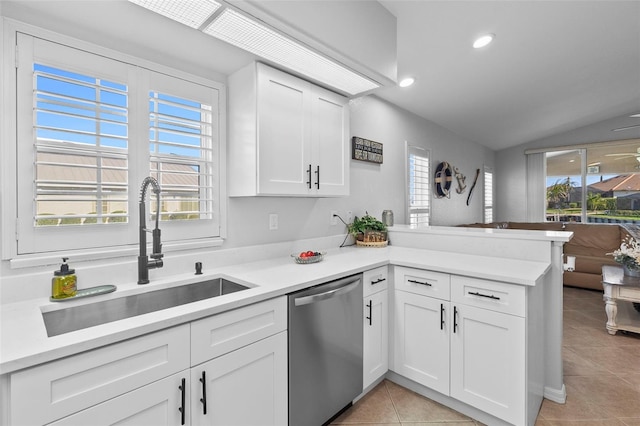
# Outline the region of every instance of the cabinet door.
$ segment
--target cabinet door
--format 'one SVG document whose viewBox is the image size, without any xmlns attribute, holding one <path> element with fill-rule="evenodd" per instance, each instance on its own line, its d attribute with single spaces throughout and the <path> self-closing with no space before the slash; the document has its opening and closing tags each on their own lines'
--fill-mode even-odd
<svg viewBox="0 0 640 426">
<path fill-rule="evenodd" d="M 363 388 L 367 387 L 377 379 L 386 373 L 388 369 L 388 295 L 387 290 L 383 290 L 365 298 L 363 305 L 364 309 L 363 356 Z"/>
<path fill-rule="evenodd" d="M 455 331 L 451 335 L 451 396 L 457 399 L 514 424 L 524 424 L 525 400 L 525 318 L 465 305 L 455 305 Z"/>
<path fill-rule="evenodd" d="M 90 426 L 95 425 L 106 426 L 115 424 L 125 426 L 170 426 L 184 424 L 189 424 L 189 379 L 188 369 L 184 372 L 176 374 L 125 394 L 52 423 L 50 425 L 61 426 Z M 182 395 L 183 379 L 184 381 L 184 406 Z M 183 422 L 181 409 L 185 409 Z"/>
<path fill-rule="evenodd" d="M 394 338 L 395 357 L 394 362 L 394 371 L 417 382 L 447 395 L 449 394 L 449 361 L 450 303 L 445 301 L 402 291 L 395 291 Z"/>
<path fill-rule="evenodd" d="M 349 144 L 349 117 L 347 103 L 347 99 L 332 92 L 313 86 L 312 95 L 312 139 L 313 189 L 319 196 L 334 196 L 349 195 L 349 170 L 348 166 Z"/>
<path fill-rule="evenodd" d="M 192 425 L 218 425 L 222 426 L 243 425 L 286 425 L 288 421 L 287 366 L 287 332 L 282 332 L 192 368 Z"/>
<path fill-rule="evenodd" d="M 304 195 L 310 192 L 309 169 L 313 179 L 313 167 L 311 163 L 311 87 L 310 83 L 258 63 L 257 129 L 258 133 L 257 155 L 258 159 L 258 193 L 268 195 Z"/>
<path fill-rule="evenodd" d="M 20 371 L 11 375 L 11 423 L 18 425 L 44 424 L 82 410 L 183 370 L 189 367 L 189 325 L 185 324 L 85 352 Z"/>
</svg>

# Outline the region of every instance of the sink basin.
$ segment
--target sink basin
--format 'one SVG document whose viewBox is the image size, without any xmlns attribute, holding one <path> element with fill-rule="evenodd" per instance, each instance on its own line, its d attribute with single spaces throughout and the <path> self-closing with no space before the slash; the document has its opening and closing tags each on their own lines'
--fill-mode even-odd
<svg viewBox="0 0 640 426">
<path fill-rule="evenodd" d="M 106 323 L 169 308 L 248 289 L 249 287 L 221 278 L 217 278 L 191 284 L 163 289 L 104 301 L 47 312 L 42 312 L 48 336 L 50 337 Z"/>
</svg>

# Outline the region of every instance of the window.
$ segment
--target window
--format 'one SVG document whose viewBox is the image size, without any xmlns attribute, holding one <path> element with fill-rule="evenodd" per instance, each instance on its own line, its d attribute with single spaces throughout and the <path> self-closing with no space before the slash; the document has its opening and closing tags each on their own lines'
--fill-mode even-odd
<svg viewBox="0 0 640 426">
<path fill-rule="evenodd" d="M 408 164 L 407 169 L 408 173 L 407 196 L 407 217 L 409 225 L 422 226 L 429 225 L 430 213 L 430 180 L 429 151 L 423 148 L 414 146 L 407 146 L 407 152 Z"/>
<path fill-rule="evenodd" d="M 640 172 L 638 172 L 640 160 L 640 139 L 624 140 L 554 148 L 550 150 L 535 150 L 525 151 L 529 158 L 540 155 L 543 159 L 536 169 L 545 170 L 541 173 L 529 173 L 529 178 L 535 178 L 538 183 L 542 197 L 532 207 L 545 214 L 546 221 L 564 221 L 610 223 L 640 223 Z"/>
<path fill-rule="evenodd" d="M 126 85 L 70 72 L 36 63 L 33 67 L 34 90 L 35 182 L 34 226 L 65 226 L 79 224 L 103 224 L 128 221 L 127 187 L 128 183 L 128 89 Z"/>
<path fill-rule="evenodd" d="M 493 222 L 494 218 L 493 209 L 494 204 L 493 193 L 493 169 L 484 165 L 484 223 L 489 223 Z"/>
<path fill-rule="evenodd" d="M 113 247 L 138 243 L 138 205 L 142 180 L 151 174 L 161 185 L 161 206 L 156 206 L 155 197 L 149 197 L 147 211 L 149 221 L 159 210 L 164 242 L 220 237 L 220 201 L 221 169 L 219 108 L 221 85 L 177 72 L 178 77 L 128 63 L 25 35 L 18 34 L 18 67 L 16 83 L 17 123 L 17 254 L 42 253 L 64 250 Z"/>
</svg>

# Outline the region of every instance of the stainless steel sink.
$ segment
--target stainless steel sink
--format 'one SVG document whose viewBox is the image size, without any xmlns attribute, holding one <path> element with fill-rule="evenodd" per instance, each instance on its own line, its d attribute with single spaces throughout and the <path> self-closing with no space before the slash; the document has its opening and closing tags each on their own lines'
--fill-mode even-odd
<svg viewBox="0 0 640 426">
<path fill-rule="evenodd" d="M 50 337 L 102 324 L 169 308 L 248 289 L 249 287 L 221 278 L 217 278 L 191 284 L 163 289 L 104 301 L 47 312 L 42 312 L 48 336 Z"/>
</svg>

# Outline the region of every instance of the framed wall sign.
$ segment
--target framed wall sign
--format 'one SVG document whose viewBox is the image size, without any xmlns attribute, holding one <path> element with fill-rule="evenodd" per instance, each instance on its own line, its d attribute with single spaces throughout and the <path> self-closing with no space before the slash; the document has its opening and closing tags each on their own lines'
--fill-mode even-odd
<svg viewBox="0 0 640 426">
<path fill-rule="evenodd" d="M 352 139 L 352 159 L 380 164 L 383 164 L 383 144 L 369 140 L 354 136 Z"/>
</svg>

